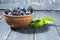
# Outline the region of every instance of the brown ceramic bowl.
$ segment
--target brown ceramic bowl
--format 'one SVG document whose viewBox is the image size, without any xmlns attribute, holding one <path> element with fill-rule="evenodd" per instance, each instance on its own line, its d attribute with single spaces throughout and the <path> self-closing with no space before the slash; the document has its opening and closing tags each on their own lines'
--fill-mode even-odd
<svg viewBox="0 0 60 40">
<path fill-rule="evenodd" d="M 6 21 L 8 25 L 10 25 L 11 28 L 17 29 L 21 29 L 27 27 L 28 27 L 28 26 L 31 22 L 33 17 L 33 13 L 29 15 L 17 16 L 8 16 L 8 15 L 4 13 L 5 14 L 3 14 Z"/>
</svg>

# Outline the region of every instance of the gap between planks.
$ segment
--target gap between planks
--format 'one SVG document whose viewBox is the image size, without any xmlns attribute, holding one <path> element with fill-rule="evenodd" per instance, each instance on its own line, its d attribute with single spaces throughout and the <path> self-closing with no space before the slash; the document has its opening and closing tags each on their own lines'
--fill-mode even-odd
<svg viewBox="0 0 60 40">
<path fill-rule="evenodd" d="M 36 33 L 35 30 L 37 29 L 34 28 L 33 40 L 36 40 Z"/>
<path fill-rule="evenodd" d="M 3 18 L 3 14 L 1 17 L 0 15 L 0 22 L 2 22 Z"/>
<path fill-rule="evenodd" d="M 8 31 L 6 36 L 3 38 L 6 40 L 8 40 L 10 33 L 11 35 L 12 30 L 10 28 L 9 31 Z"/>
<path fill-rule="evenodd" d="M 55 23 L 54 21 L 56 32 L 58 33 L 59 37 L 58 36 L 59 40 L 60 40 L 60 36 L 58 31 L 56 27 L 58 26 L 59 28 L 60 25 L 55 24 Z M 52 14 L 51 16 L 53 18 L 54 18 Z M 53 10 L 52 13 L 54 12 Z M 57 12 L 56 10 L 55 12 Z M 60 13 L 60 10 L 59 11 Z"/>
</svg>

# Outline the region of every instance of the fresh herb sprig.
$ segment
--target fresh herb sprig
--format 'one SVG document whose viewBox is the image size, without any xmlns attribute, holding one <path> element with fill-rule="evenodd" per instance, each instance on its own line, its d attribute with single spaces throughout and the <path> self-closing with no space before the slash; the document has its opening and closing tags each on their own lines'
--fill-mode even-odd
<svg viewBox="0 0 60 40">
<path fill-rule="evenodd" d="M 31 24 L 30 22 L 30 27 L 35 28 L 42 28 L 44 24 L 49 24 L 54 22 L 54 19 L 52 18 L 44 18 L 40 19 L 32 20 Z"/>
</svg>

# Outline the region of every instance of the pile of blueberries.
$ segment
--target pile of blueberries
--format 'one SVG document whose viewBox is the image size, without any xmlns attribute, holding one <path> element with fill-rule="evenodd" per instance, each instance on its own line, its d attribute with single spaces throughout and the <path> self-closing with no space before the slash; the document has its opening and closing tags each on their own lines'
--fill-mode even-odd
<svg viewBox="0 0 60 40">
<path fill-rule="evenodd" d="M 28 15 L 32 13 L 33 13 L 33 8 L 30 6 L 26 9 L 24 6 L 20 8 L 19 7 L 12 9 L 14 10 L 6 9 L 4 10 L 5 14 L 10 15 L 8 16 L 18 15 L 16 16 L 24 15 Z"/>
</svg>

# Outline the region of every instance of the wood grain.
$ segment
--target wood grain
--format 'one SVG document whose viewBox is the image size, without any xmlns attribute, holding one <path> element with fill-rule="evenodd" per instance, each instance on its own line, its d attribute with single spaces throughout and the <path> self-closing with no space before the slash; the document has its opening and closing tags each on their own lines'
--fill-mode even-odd
<svg viewBox="0 0 60 40">
<path fill-rule="evenodd" d="M 9 37 L 8 40 L 33 40 L 33 33 L 34 33 L 33 29 L 29 28 L 28 28 L 26 29 L 25 29 L 13 31 L 12 32 Z"/>
<path fill-rule="evenodd" d="M 9 27 L 7 23 L 6 23 L 4 19 L 3 19 L 1 23 L 0 21 L 0 40 L 5 40 L 5 36 L 6 36 L 9 29 Z"/>
<path fill-rule="evenodd" d="M 43 1 L 45 0 L 41 1 L 43 0 L 1 0 L 0 5 L 0 9 L 12 8 L 17 7 L 26 6 L 26 8 L 29 4 L 31 6 L 36 10 L 60 10 L 60 1 L 58 0 L 54 0 L 53 5 L 52 2 L 53 0 L 52 1 L 50 0 L 46 1 L 48 0 Z M 27 6 L 27 4 L 28 4 L 28 5 Z M 13 5 L 14 5 L 14 6 L 13 7 Z"/>
<path fill-rule="evenodd" d="M 52 13 L 52 16 L 55 20 L 56 28 L 59 34 L 60 37 L 60 17 L 59 19 L 60 15 L 60 11 L 52 11 L 53 15 Z"/>
<path fill-rule="evenodd" d="M 35 29 L 35 40 L 59 40 L 59 35 L 55 27 L 56 26 L 49 25 L 44 26 L 42 29 Z M 48 17 L 52 17 L 51 14 L 52 16 L 51 12 L 52 13 L 51 11 L 39 11 L 39 13 L 38 11 L 36 16 L 39 20 L 39 18 Z M 49 28 L 49 26 L 50 26 L 50 27 Z"/>
</svg>

